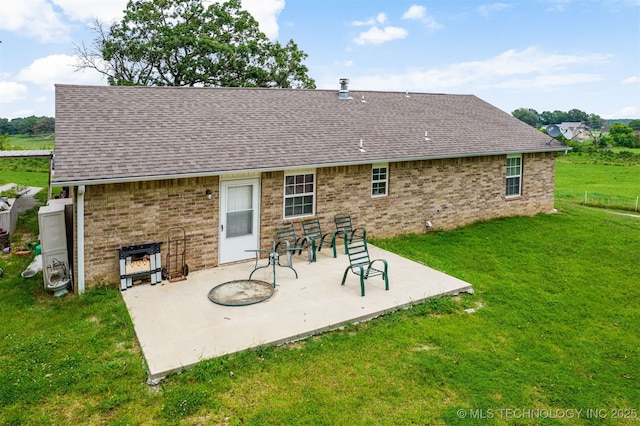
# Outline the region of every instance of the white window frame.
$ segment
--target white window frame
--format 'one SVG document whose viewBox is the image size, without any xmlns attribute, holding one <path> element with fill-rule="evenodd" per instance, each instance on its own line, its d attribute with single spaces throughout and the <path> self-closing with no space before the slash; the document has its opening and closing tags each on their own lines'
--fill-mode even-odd
<svg viewBox="0 0 640 426">
<path fill-rule="evenodd" d="M 285 172 L 283 194 L 283 219 L 292 219 L 311 216 L 315 216 L 316 192 L 316 173 L 315 169 L 299 170 Z M 287 214 L 287 210 L 292 207 L 287 207 L 287 201 L 297 198 L 309 197 L 311 195 L 311 212 L 303 212 L 299 214 Z M 312 182 L 310 183 L 303 180 L 303 182 L 297 182 L 300 176 L 307 176 L 312 175 Z M 291 185 L 287 183 L 290 177 L 294 177 L 294 181 Z M 308 191 L 307 185 L 311 185 L 311 191 Z"/>
<path fill-rule="evenodd" d="M 371 184 L 371 198 L 383 197 L 388 195 L 389 187 L 389 168 L 388 163 L 380 163 L 372 165 Z M 380 169 L 384 169 L 384 178 L 376 177 L 376 170 Z M 384 184 L 384 193 L 377 193 L 376 190 L 379 189 L 380 184 Z"/>
<path fill-rule="evenodd" d="M 508 154 L 506 161 L 506 171 L 505 194 L 505 198 L 511 198 L 518 197 L 522 195 L 522 180 L 523 158 L 522 154 Z M 509 193 L 509 190 L 516 187 L 512 183 L 513 179 L 517 179 L 517 193 Z M 512 159 L 518 159 L 517 164 L 510 164 Z"/>
</svg>

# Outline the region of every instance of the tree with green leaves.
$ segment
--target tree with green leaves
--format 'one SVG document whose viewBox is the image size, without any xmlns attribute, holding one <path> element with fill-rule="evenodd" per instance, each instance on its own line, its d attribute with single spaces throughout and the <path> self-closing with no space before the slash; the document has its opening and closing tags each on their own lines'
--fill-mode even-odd
<svg viewBox="0 0 640 426">
<path fill-rule="evenodd" d="M 240 0 L 230 0 L 221 4 L 214 2 L 206 7 L 201 0 L 129 0 L 122 21 L 107 28 L 97 20 L 93 28 L 97 36 L 92 46 L 75 46 L 80 61 L 76 67 L 94 69 L 106 76 L 110 85 L 196 86 L 288 87 L 315 88 L 315 81 L 308 76 L 308 68 L 302 63 L 307 56 L 292 39 L 284 46 L 277 42 L 272 42 L 259 30 L 258 23 L 249 13 L 241 9 Z"/>
<path fill-rule="evenodd" d="M 568 111 L 567 112 L 565 116 L 565 120 L 563 121 L 574 122 L 581 122 L 586 123 L 589 119 L 589 115 L 585 112 L 575 108 Z"/>
<path fill-rule="evenodd" d="M 21 119 L 18 124 L 18 133 L 23 134 L 27 134 L 31 137 L 34 132 L 34 127 L 38 119 L 37 117 L 32 115 L 33 116 L 26 117 Z"/>
<path fill-rule="evenodd" d="M 537 111 L 533 109 L 529 108 L 518 108 L 512 112 L 512 116 L 528 124 L 533 127 L 537 127 L 539 120 L 539 115 Z"/>
<path fill-rule="evenodd" d="M 541 125 L 556 124 L 561 123 L 567 121 L 566 118 L 567 114 L 562 111 L 557 110 L 552 112 L 550 111 L 544 111 L 540 114 L 539 119 Z"/>
<path fill-rule="evenodd" d="M 604 128 L 606 121 L 596 114 L 589 114 L 588 119 L 585 123 L 590 129 L 597 130 L 601 130 Z"/>
<path fill-rule="evenodd" d="M 634 119 L 629 122 L 628 125 L 632 130 L 636 131 L 640 131 L 640 120 L 638 119 Z"/>
<path fill-rule="evenodd" d="M 631 148 L 635 147 L 636 143 L 636 139 L 634 135 L 633 129 L 626 125 L 622 123 L 613 123 L 609 130 L 609 136 L 613 142 L 614 145 L 618 146 Z"/>
<path fill-rule="evenodd" d="M 49 133 L 55 131 L 55 118 L 51 117 L 43 117 L 38 118 L 33 127 L 33 133 Z"/>
</svg>

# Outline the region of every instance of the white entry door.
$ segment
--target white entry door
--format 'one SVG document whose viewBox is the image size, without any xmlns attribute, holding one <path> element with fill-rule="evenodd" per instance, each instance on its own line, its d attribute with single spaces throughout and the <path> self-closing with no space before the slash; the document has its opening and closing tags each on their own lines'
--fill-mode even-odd
<svg viewBox="0 0 640 426">
<path fill-rule="evenodd" d="M 260 179 L 250 179 L 221 181 L 220 196 L 221 203 L 220 210 L 220 232 L 219 263 L 227 263 L 252 258 L 255 253 L 245 251 L 259 249 L 259 197 Z"/>
</svg>

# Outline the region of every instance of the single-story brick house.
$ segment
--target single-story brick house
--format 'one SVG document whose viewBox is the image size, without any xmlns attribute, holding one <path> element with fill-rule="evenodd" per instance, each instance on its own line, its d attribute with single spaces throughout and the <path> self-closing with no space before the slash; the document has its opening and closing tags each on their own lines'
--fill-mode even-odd
<svg viewBox="0 0 640 426">
<path fill-rule="evenodd" d="M 74 206 L 74 263 L 76 289 L 83 291 L 86 286 L 119 281 L 118 248 L 161 240 L 164 252 L 170 227 L 184 227 L 187 240 L 186 262 L 192 271 L 248 258 L 247 249 L 271 247 L 277 222 L 293 221 L 300 230 L 300 220 L 318 216 L 325 230 L 333 229 L 333 214 L 346 211 L 375 238 L 425 232 L 427 220 L 436 228 L 452 228 L 480 220 L 512 215 L 530 215 L 554 210 L 555 155 L 566 148 L 535 129 L 473 95 L 457 95 L 397 92 L 349 91 L 344 83 L 340 90 L 317 90 L 242 88 L 127 87 L 56 85 L 56 165 L 53 185 L 67 187 Z"/>
</svg>

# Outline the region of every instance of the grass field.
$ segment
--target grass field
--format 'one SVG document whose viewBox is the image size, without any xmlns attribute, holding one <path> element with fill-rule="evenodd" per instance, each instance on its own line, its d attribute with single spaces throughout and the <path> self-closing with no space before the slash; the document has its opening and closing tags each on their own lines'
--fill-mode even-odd
<svg viewBox="0 0 640 426">
<path fill-rule="evenodd" d="M 49 172 L 49 160 L 45 158 L 18 158 L 14 159 L 0 159 L 0 185 L 8 183 L 14 183 L 26 186 L 30 186 L 46 188 L 48 184 Z M 30 150 L 37 149 L 52 150 L 54 146 L 54 138 L 50 135 L 37 135 L 30 137 L 23 135 L 12 135 L 8 140 L 9 147 L 4 147 L 19 150 Z"/>
<path fill-rule="evenodd" d="M 8 140 L 8 144 L 11 149 L 26 150 L 54 150 L 55 136 L 52 134 L 35 134 L 31 136 L 19 134 L 20 135 L 11 135 Z M 5 149 L 9 149 L 6 146 Z"/>
<path fill-rule="evenodd" d="M 142 425 L 169 424 L 311 424 L 315 425 L 358 424 L 585 424 L 628 425 L 639 424 L 640 396 L 640 267 L 640 219 L 558 201 L 559 213 L 481 222 L 457 230 L 374 241 L 380 246 L 472 283 L 476 294 L 435 299 L 402 311 L 283 347 L 267 347 L 205 361 L 187 372 L 167 378 L 153 389 L 146 385 L 146 371 L 128 313 L 116 286 L 89 290 L 85 295 L 54 298 L 43 291 L 41 274 L 27 280 L 19 276 L 32 259 L 0 254 L 0 267 L 6 272 L 0 279 L 0 425 L 36 424 Z M 37 208 L 21 216 L 16 238 L 23 243 L 37 239 Z M 563 191 L 565 169 L 558 162 L 558 190 Z M 602 180 L 617 177 L 617 171 L 600 173 Z"/>
<path fill-rule="evenodd" d="M 636 204 L 640 196 L 640 149 L 636 159 L 627 155 L 614 156 L 610 155 L 571 155 L 559 157 L 556 163 L 556 186 L 555 193 L 556 199 L 599 207 L 631 211 L 636 211 Z M 628 149 L 623 153 L 630 153 Z"/>
</svg>

